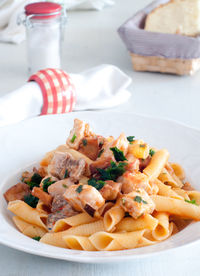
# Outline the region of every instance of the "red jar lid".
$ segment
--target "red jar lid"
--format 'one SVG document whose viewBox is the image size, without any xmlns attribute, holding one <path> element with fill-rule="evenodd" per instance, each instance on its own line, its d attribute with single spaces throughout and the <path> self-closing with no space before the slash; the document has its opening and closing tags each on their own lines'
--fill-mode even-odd
<svg viewBox="0 0 200 276">
<path fill-rule="evenodd" d="M 43 19 L 55 17 L 59 15 L 61 15 L 61 11 L 62 9 L 61 5 L 57 4 L 58 3 L 48 2 L 37 2 L 35 3 L 29 4 L 25 6 L 25 12 L 27 16 L 30 15 L 37 15 L 33 18 Z M 40 15 L 42 16 L 39 16 Z"/>
</svg>

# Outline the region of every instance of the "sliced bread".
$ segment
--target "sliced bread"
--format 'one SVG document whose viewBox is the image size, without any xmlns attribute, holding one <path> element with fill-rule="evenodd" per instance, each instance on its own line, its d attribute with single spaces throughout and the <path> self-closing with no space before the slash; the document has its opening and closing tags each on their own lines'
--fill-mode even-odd
<svg viewBox="0 0 200 276">
<path fill-rule="evenodd" d="M 145 30 L 155 32 L 186 35 L 189 36 L 196 36 L 200 34 L 200 0 L 172 0 L 167 3 L 162 5 L 161 5 L 155 9 L 147 16 L 145 26 Z"/>
</svg>

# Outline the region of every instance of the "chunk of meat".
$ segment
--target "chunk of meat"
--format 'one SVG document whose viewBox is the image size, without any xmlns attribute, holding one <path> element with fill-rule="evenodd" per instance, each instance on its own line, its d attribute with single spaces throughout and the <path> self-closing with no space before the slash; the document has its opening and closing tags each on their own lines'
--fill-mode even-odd
<svg viewBox="0 0 200 276">
<path fill-rule="evenodd" d="M 145 190 L 141 189 L 138 190 L 122 196 L 120 203 L 121 207 L 127 212 L 135 219 L 145 214 L 150 214 L 154 211 L 155 207 L 155 205 L 153 201 L 146 192 Z"/>
<path fill-rule="evenodd" d="M 102 196 L 105 200 L 115 200 L 120 192 L 121 190 L 121 188 L 122 184 L 120 183 L 115 182 L 111 180 L 107 180 L 109 181 L 105 181 L 105 185 L 104 186 L 100 191 L 100 192 Z"/>
<path fill-rule="evenodd" d="M 73 128 L 70 132 L 69 136 L 66 142 L 66 143 L 70 148 L 78 150 L 79 147 L 82 139 L 85 137 L 94 136 L 94 134 L 91 130 L 89 125 L 82 121 L 78 119 L 75 119 Z"/>
<path fill-rule="evenodd" d="M 30 189 L 28 185 L 24 183 L 17 183 L 17 184 L 8 189 L 4 194 L 4 197 L 7 202 L 13 201 L 16 200 L 24 200 L 24 197 L 30 194 L 31 193 Z"/>
<path fill-rule="evenodd" d="M 77 214 L 78 214 L 67 202 L 63 196 L 64 195 L 57 195 L 53 198 L 51 210 L 51 214 L 48 215 L 47 224 L 48 229 L 51 230 L 56 221 L 60 219 L 73 216 Z"/>
<path fill-rule="evenodd" d="M 185 182 L 182 188 L 183 190 L 190 191 L 194 191 L 195 190 L 191 185 L 189 182 Z"/>
<path fill-rule="evenodd" d="M 94 210 L 94 212 L 104 205 L 105 201 L 104 199 L 98 190 L 93 187 L 89 185 L 84 185 L 80 184 L 78 185 L 73 185 L 69 187 L 64 194 L 64 197 L 73 208 L 78 211 L 84 211 L 87 206 L 88 206 Z"/>
<path fill-rule="evenodd" d="M 56 182 L 48 187 L 48 193 L 54 197 L 54 196 L 59 195 L 63 195 L 65 193 L 66 189 L 70 187 L 72 185 L 74 185 L 74 182 L 71 181 L 70 178 L 65 178 L 67 179 L 60 180 Z"/>
<path fill-rule="evenodd" d="M 66 173 L 66 169 L 67 170 L 69 177 L 74 181 L 75 181 L 79 180 L 82 175 L 84 174 L 86 165 L 86 161 L 83 159 L 75 160 L 71 154 L 66 152 L 67 153 L 59 152 L 55 152 L 52 160 L 48 167 L 48 173 L 52 175 L 59 178 L 59 179 L 63 179 Z"/>
<path fill-rule="evenodd" d="M 135 173 L 131 173 L 127 171 L 122 176 L 118 178 L 118 181 L 122 183 L 122 192 L 126 194 L 130 193 L 137 190 L 141 188 L 145 190 L 148 194 L 153 194 L 152 187 L 149 182 L 149 181 L 148 177 L 144 174 L 139 172 Z"/>
<path fill-rule="evenodd" d="M 126 165 L 126 170 L 134 173 L 135 172 L 139 171 L 139 168 L 140 162 L 138 158 L 134 157 L 135 156 L 131 154 L 127 154 L 126 159 L 127 157 L 128 163 L 127 167 Z"/>
<path fill-rule="evenodd" d="M 91 164 L 90 163 L 90 168 L 89 166 L 91 173 L 92 174 L 98 173 L 97 172 L 97 168 L 105 169 L 106 168 L 110 166 L 111 162 L 112 160 L 113 162 L 113 157 L 109 157 L 107 158 L 103 159 L 105 158 L 98 159 Z"/>
<path fill-rule="evenodd" d="M 99 146 L 99 141 L 98 137 L 89 137 L 87 138 L 83 138 L 80 144 L 79 149 L 78 151 L 90 158 L 92 160 L 96 160 L 98 156 L 100 147 Z"/>
<path fill-rule="evenodd" d="M 52 196 L 45 192 L 40 188 L 36 187 L 34 187 L 32 191 L 32 195 L 40 199 L 45 205 L 50 206 L 53 198 L 52 197 Z"/>
</svg>

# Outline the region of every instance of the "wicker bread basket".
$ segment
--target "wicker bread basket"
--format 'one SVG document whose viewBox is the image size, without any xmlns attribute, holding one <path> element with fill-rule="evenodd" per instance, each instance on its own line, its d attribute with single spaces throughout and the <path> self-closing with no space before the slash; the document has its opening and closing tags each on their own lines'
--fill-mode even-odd
<svg viewBox="0 0 200 276">
<path fill-rule="evenodd" d="M 166 73 L 181 75 L 191 75 L 200 69 L 200 41 L 198 37 L 189 37 L 176 34 L 165 34 L 145 31 L 144 28 L 146 16 L 154 9 L 160 5 L 169 1 L 170 0 L 157 0 L 135 15 L 119 28 L 118 33 L 126 45 L 127 48 L 130 53 L 134 71 L 146 71 Z"/>
</svg>

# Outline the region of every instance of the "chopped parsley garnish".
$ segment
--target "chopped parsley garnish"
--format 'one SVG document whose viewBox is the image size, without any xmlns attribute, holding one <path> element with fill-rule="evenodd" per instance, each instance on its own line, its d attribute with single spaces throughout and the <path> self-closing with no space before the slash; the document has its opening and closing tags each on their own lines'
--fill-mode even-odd
<svg viewBox="0 0 200 276">
<path fill-rule="evenodd" d="M 82 140 L 83 146 L 86 146 L 87 144 L 87 140 L 85 139 Z"/>
<path fill-rule="evenodd" d="M 122 198 L 122 204 L 125 205 L 126 199 L 124 198 Z"/>
<path fill-rule="evenodd" d="M 48 187 L 57 181 L 50 181 L 50 177 L 49 177 L 45 179 L 44 179 L 42 183 L 43 183 L 42 187 L 44 192 L 48 192 Z"/>
<path fill-rule="evenodd" d="M 81 192 L 83 189 L 83 185 L 82 185 L 78 186 L 78 188 L 76 190 L 76 192 L 81 193 Z"/>
<path fill-rule="evenodd" d="M 149 155 L 152 157 L 155 153 L 156 152 L 152 149 L 149 150 Z"/>
<path fill-rule="evenodd" d="M 66 169 L 65 171 L 64 178 L 67 178 L 68 176 L 68 170 Z"/>
<path fill-rule="evenodd" d="M 112 161 L 111 162 L 111 166 L 105 169 L 103 169 L 97 168 L 97 169 L 100 174 L 101 181 L 102 180 L 111 180 L 116 181 L 117 178 L 122 175 L 125 171 L 125 167 L 127 164 L 128 163 L 120 162 L 118 164 Z"/>
<path fill-rule="evenodd" d="M 119 162 L 119 161 L 123 161 L 127 160 L 125 156 L 124 155 L 123 151 L 120 150 L 116 147 L 112 147 L 114 148 L 110 148 L 110 149 L 113 153 L 116 161 Z"/>
<path fill-rule="evenodd" d="M 145 146 L 145 144 L 140 144 L 139 146 L 140 148 L 144 148 Z"/>
<path fill-rule="evenodd" d="M 99 152 L 98 157 L 100 157 L 104 151 L 104 149 L 101 149 Z"/>
<path fill-rule="evenodd" d="M 32 177 L 31 176 L 31 180 L 26 182 L 26 184 L 30 187 L 31 191 L 34 187 L 39 187 L 40 183 L 42 179 L 42 178 L 38 173 L 34 173 Z"/>
<path fill-rule="evenodd" d="M 139 202 L 137 203 L 141 203 L 148 204 L 147 201 L 143 200 L 142 197 L 138 196 L 137 195 L 134 199 L 134 201 Z"/>
<path fill-rule="evenodd" d="M 71 143 L 75 143 L 74 142 L 77 137 L 76 134 L 74 134 L 71 140 Z"/>
<path fill-rule="evenodd" d="M 196 205 L 198 206 L 196 202 L 196 200 L 192 199 L 194 200 L 189 200 L 185 199 L 185 202 Z"/>
<path fill-rule="evenodd" d="M 134 141 L 135 136 L 128 136 L 127 139 L 128 140 L 130 144 Z"/>
<path fill-rule="evenodd" d="M 40 236 L 36 236 L 31 239 L 33 239 L 37 241 L 40 241 L 41 237 Z"/>
<path fill-rule="evenodd" d="M 37 197 L 35 197 L 31 194 L 24 197 L 24 202 L 26 203 L 33 208 L 36 208 L 37 205 L 39 200 Z"/>
<path fill-rule="evenodd" d="M 98 190 L 102 189 L 104 187 L 105 183 L 105 182 L 101 180 L 97 180 L 94 178 L 88 180 L 88 185 L 92 186 Z"/>
<path fill-rule="evenodd" d="M 61 185 L 65 188 L 67 188 L 69 187 L 65 184 L 63 184 Z"/>
<path fill-rule="evenodd" d="M 38 173 L 34 173 L 32 177 L 31 178 L 31 182 L 36 182 L 34 183 L 40 184 L 40 183 L 42 179 L 42 178 Z"/>
</svg>

